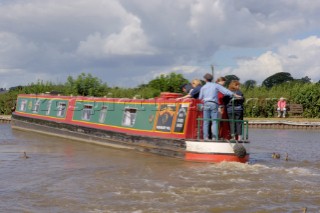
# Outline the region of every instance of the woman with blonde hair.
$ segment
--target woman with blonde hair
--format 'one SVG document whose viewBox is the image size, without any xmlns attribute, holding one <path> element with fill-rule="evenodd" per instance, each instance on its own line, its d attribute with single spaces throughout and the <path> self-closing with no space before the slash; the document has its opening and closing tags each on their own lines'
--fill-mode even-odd
<svg viewBox="0 0 320 213">
<path fill-rule="evenodd" d="M 227 105 L 227 111 L 229 119 L 236 120 L 243 120 L 244 110 L 244 98 L 243 94 L 240 90 L 240 82 L 237 80 L 232 80 L 229 85 L 229 90 L 233 91 L 236 94 L 242 97 L 241 99 L 234 99 L 230 101 Z M 236 122 L 230 121 L 230 127 L 231 133 L 234 138 L 238 140 L 242 140 L 242 130 L 243 126 L 242 122 Z"/>
</svg>

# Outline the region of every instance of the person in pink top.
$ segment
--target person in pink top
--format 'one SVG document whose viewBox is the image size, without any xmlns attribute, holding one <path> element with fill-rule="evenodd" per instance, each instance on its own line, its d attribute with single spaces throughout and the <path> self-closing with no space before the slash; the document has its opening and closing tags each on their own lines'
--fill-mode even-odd
<svg viewBox="0 0 320 213">
<path fill-rule="evenodd" d="M 284 98 L 282 97 L 281 97 L 278 102 L 277 105 L 278 118 L 279 116 L 280 118 L 282 114 L 282 117 L 285 117 L 286 115 L 286 102 Z"/>
</svg>

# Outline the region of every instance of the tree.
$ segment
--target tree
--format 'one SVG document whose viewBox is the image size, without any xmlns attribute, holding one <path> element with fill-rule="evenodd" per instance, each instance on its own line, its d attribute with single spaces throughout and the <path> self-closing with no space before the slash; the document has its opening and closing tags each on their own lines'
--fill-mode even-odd
<svg viewBox="0 0 320 213">
<path fill-rule="evenodd" d="M 262 82 L 262 86 L 265 86 L 266 88 L 270 88 L 276 85 L 279 85 L 283 83 L 292 81 L 294 80 L 290 73 L 286 72 L 280 72 L 275 74 L 271 76 L 270 76 L 267 78 Z"/>
<path fill-rule="evenodd" d="M 159 92 L 181 92 L 181 85 L 190 82 L 182 76 L 182 74 L 171 73 L 167 75 L 163 74 L 158 77 L 155 78 L 157 79 L 151 80 L 148 84 L 149 87 L 156 89 L 161 91 Z"/>
<path fill-rule="evenodd" d="M 65 89 L 67 94 L 79 95 L 88 96 L 103 96 L 107 94 L 107 92 L 108 88 L 106 83 L 102 83 L 102 81 L 96 77 L 94 77 L 90 74 L 81 73 L 77 78 L 78 79 L 73 79 L 70 75 L 67 79 L 67 81 L 65 84 Z"/>
<path fill-rule="evenodd" d="M 9 89 L 10 93 L 12 91 L 19 91 L 23 90 L 23 86 L 19 85 L 20 86 L 10 87 Z"/>
<path fill-rule="evenodd" d="M 248 80 L 244 82 L 244 85 L 245 89 L 250 89 L 254 88 L 257 84 L 258 83 L 254 80 Z"/>
<path fill-rule="evenodd" d="M 301 81 L 303 83 L 311 83 L 311 78 L 310 78 L 307 76 L 304 77 L 298 80 Z"/>
</svg>

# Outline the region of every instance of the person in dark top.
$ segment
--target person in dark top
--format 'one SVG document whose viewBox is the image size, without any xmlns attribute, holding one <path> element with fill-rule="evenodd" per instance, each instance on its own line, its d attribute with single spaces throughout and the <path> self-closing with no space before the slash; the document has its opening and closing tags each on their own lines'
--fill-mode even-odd
<svg viewBox="0 0 320 213">
<path fill-rule="evenodd" d="M 190 90 L 190 92 L 186 95 L 182 97 L 182 99 L 187 98 L 193 98 L 198 99 L 200 92 L 201 86 L 202 88 L 201 81 L 198 79 L 194 79 L 191 84 L 192 86 L 192 90 Z"/>
<path fill-rule="evenodd" d="M 230 99 L 229 103 L 227 105 L 227 111 L 229 119 L 238 120 L 243 120 L 244 110 L 244 99 L 245 101 L 243 94 L 240 90 L 240 84 L 238 80 L 232 80 L 230 84 L 229 85 L 229 90 L 242 97 L 241 99 Z M 230 121 L 230 127 L 231 133 L 234 137 L 234 138 L 238 140 L 242 140 L 242 133 L 243 123 L 241 122 L 236 122 Z"/>
</svg>

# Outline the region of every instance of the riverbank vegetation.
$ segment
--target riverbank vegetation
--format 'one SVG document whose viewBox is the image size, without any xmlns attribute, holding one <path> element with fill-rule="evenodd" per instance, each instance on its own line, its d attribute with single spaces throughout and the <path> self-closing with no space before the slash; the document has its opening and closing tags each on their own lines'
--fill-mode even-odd
<svg viewBox="0 0 320 213">
<path fill-rule="evenodd" d="M 181 85 L 189 82 L 183 75 L 174 73 L 166 75 L 161 75 L 150 81 L 149 83 L 140 85 L 134 88 L 130 88 L 110 87 L 99 79 L 89 74 L 82 73 L 76 78 L 69 76 L 65 83 L 56 84 L 49 82 L 38 81 L 25 86 L 19 86 L 13 87 L 8 90 L 3 90 L 0 94 L 0 114 L 10 115 L 14 105 L 18 94 L 37 94 L 49 92 L 53 94 L 70 95 L 77 95 L 103 97 L 132 98 L 145 99 L 159 96 L 161 92 L 182 92 Z M 245 105 L 245 117 L 260 118 L 273 118 L 275 115 L 275 105 L 280 97 L 285 97 L 287 103 L 302 104 L 304 109 L 303 118 L 320 118 L 320 82 L 312 83 L 307 76 L 300 79 L 293 79 L 289 73 L 282 72 L 271 76 L 264 80 L 259 87 L 254 80 L 249 80 L 245 82 L 241 82 L 242 86 L 241 90 L 246 98 Z M 233 79 L 240 79 L 234 75 L 226 76 L 228 82 Z"/>
</svg>

